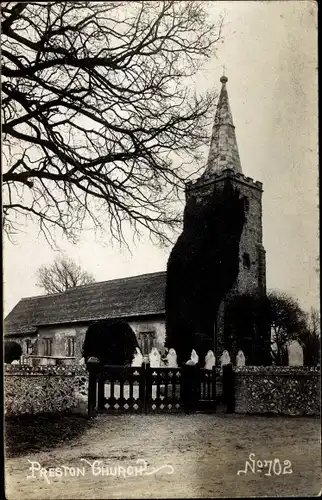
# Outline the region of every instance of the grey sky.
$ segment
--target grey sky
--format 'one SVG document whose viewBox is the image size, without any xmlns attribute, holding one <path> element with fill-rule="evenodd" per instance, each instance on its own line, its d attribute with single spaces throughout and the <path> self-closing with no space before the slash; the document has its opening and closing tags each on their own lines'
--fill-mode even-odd
<svg viewBox="0 0 322 500">
<path fill-rule="evenodd" d="M 267 253 L 267 287 L 282 290 L 298 298 L 304 308 L 319 307 L 319 277 L 316 269 L 319 252 L 318 217 L 318 133 L 317 110 L 317 3 L 301 1 L 275 2 L 209 2 L 209 10 L 215 18 L 221 13 L 225 13 L 224 43 L 219 46 L 217 57 L 209 61 L 207 67 L 191 85 L 201 90 L 216 86 L 219 91 L 222 65 L 226 65 L 227 86 L 236 132 L 243 173 L 264 183 L 263 212 L 264 242 Z M 74 246 L 61 239 L 58 243 L 61 249 L 95 276 L 97 281 L 161 270 L 165 269 L 171 247 L 165 250 L 152 245 L 146 236 L 138 245 L 131 247 L 132 255 L 126 250 L 104 244 L 104 240 L 89 232 L 82 235 L 80 243 Z M 4 290 L 5 294 L 4 313 L 8 313 L 20 298 L 43 293 L 35 285 L 37 268 L 42 264 L 50 264 L 56 255 L 41 237 L 37 238 L 38 228 L 36 224 L 28 224 L 22 234 L 16 236 L 16 246 L 4 241 Z"/>
</svg>

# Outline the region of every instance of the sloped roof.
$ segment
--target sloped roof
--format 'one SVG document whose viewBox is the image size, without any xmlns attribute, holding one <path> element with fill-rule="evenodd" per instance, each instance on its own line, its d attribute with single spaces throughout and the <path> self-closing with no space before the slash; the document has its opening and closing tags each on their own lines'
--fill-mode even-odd
<svg viewBox="0 0 322 500">
<path fill-rule="evenodd" d="M 164 302 L 166 279 L 166 272 L 159 272 L 95 283 L 70 289 L 63 293 L 23 298 L 19 302 L 4 320 L 4 335 L 16 335 L 35 332 L 37 326 L 44 325 L 65 324 L 73 322 L 84 322 L 106 318 L 122 318 L 160 314 L 164 314 Z"/>
</svg>

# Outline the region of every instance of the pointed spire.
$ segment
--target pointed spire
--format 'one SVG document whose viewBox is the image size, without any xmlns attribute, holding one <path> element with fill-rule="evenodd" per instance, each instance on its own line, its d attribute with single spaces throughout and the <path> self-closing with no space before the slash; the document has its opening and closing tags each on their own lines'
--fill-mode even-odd
<svg viewBox="0 0 322 500">
<path fill-rule="evenodd" d="M 207 166 L 204 175 L 210 175 L 221 171 L 228 168 L 232 169 L 236 172 L 242 173 L 241 166 L 233 121 L 226 86 L 228 79 L 224 74 L 220 79 L 222 86 L 218 102 L 212 134 Z"/>
</svg>

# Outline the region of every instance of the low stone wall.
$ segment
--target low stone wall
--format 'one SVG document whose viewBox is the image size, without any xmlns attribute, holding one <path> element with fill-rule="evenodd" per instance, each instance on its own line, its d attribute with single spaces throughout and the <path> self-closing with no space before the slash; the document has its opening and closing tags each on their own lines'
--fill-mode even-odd
<svg viewBox="0 0 322 500">
<path fill-rule="evenodd" d="M 320 415 L 321 396 L 320 387 L 320 367 L 297 367 L 293 366 L 281 367 L 274 366 L 264 367 L 246 366 L 244 367 L 234 367 L 235 377 L 235 412 L 252 414 L 259 413 L 271 413 L 287 415 Z"/>
<path fill-rule="evenodd" d="M 235 379 L 235 412 L 244 414 L 271 413 L 287 415 L 319 415 L 321 398 L 320 389 L 320 367 L 261 367 L 245 366 L 243 367 L 234 367 Z M 32 414 L 46 412 L 60 412 L 76 409 L 87 404 L 88 374 L 85 365 L 62 366 L 41 366 L 33 367 L 26 365 L 5 365 L 4 371 L 5 407 L 5 412 L 7 416 L 27 413 Z M 222 384 L 221 369 L 217 367 L 217 395 L 221 396 Z"/>
<path fill-rule="evenodd" d="M 4 374 L 5 374 L 4 381 L 5 403 L 4 407 L 6 416 L 25 414 L 31 414 L 47 412 L 60 412 L 73 410 L 79 406 L 81 402 L 87 401 L 87 395 L 88 375 L 85 366 L 43 366 L 33 367 L 26 365 L 5 365 Z"/>
</svg>

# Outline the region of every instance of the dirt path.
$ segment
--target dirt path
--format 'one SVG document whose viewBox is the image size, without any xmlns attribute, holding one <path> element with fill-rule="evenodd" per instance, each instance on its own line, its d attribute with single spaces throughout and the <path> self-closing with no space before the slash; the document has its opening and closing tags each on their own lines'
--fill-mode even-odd
<svg viewBox="0 0 322 500">
<path fill-rule="evenodd" d="M 318 418 L 292 418 L 225 415 L 174 415 L 169 417 L 162 415 L 126 415 L 122 416 L 98 416 L 80 436 L 49 451 L 39 451 L 6 460 L 6 500 L 43 499 L 166 498 L 201 497 L 316 496 L 321 489 L 320 422 Z M 237 475 L 237 470 L 244 469 L 250 453 L 255 453 L 255 459 L 260 461 L 279 459 L 282 465 L 285 460 L 291 460 L 292 473 L 276 475 L 273 470 L 268 475 L 268 467 L 260 472 Z M 47 470 L 47 476 L 39 477 L 39 472 L 32 473 L 27 459 L 38 463 Z M 64 466 L 78 468 L 79 477 L 70 475 L 77 469 L 65 469 L 65 475 L 57 478 L 57 469 L 49 474 L 48 468 L 60 468 Z M 100 468 L 91 466 L 95 460 L 101 460 Z M 151 474 L 145 474 L 165 465 L 169 466 Z M 146 460 L 146 467 L 137 463 L 137 459 Z M 117 472 L 117 476 L 101 475 L 112 471 Z M 27 479 L 27 475 L 35 475 L 33 479 Z"/>
</svg>

